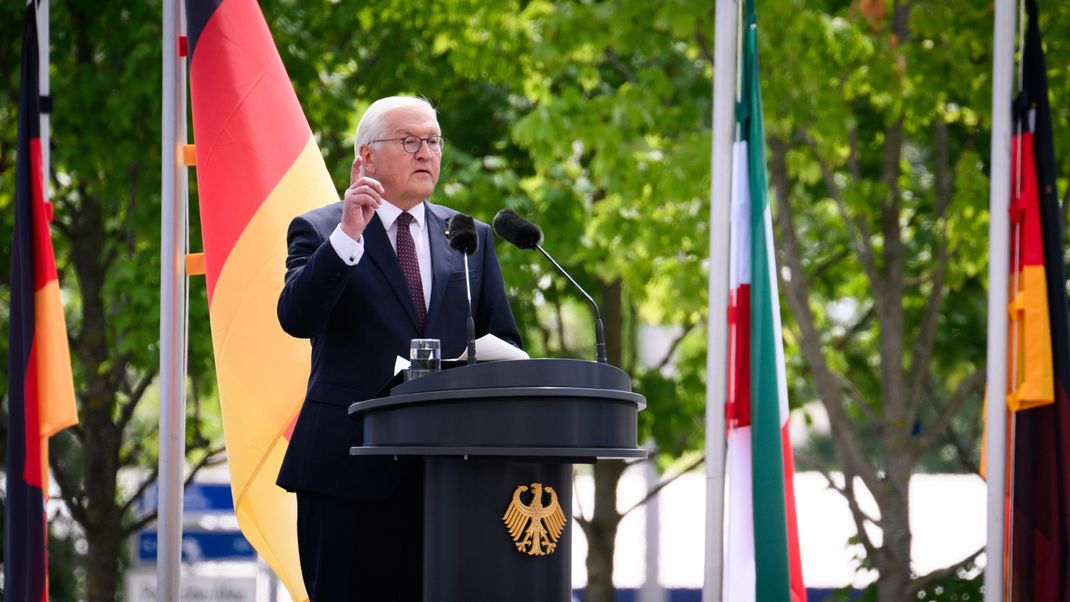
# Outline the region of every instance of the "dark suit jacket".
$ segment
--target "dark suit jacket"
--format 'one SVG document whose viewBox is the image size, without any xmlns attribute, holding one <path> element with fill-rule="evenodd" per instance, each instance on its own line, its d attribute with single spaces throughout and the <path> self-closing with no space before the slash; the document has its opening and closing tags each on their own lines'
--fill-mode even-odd
<svg viewBox="0 0 1070 602">
<path fill-rule="evenodd" d="M 450 248 L 444 233 L 454 210 L 425 201 L 433 277 L 427 324 L 422 332 L 418 329 L 416 314 L 400 265 L 380 218 L 376 214 L 363 232 L 364 254 L 356 266 L 346 266 L 329 242 L 329 236 L 341 220 L 341 202 L 296 217 L 289 226 L 286 282 L 278 302 L 278 315 L 282 328 L 292 336 L 312 339 L 312 364 L 306 397 L 276 483 L 286 489 L 310 491 L 367 500 L 385 499 L 394 490 L 407 463 L 389 458 L 350 457 L 349 446 L 362 444 L 363 422 L 348 417 L 347 408 L 351 403 L 373 397 L 392 376 L 396 356 L 408 357 L 410 339 L 423 337 L 441 339 L 443 359 L 459 356 L 465 350 L 467 310 L 463 254 Z M 490 228 L 478 221 L 479 250 L 469 258 L 476 337 L 491 333 L 518 346 L 521 340 L 508 303 Z"/>
</svg>

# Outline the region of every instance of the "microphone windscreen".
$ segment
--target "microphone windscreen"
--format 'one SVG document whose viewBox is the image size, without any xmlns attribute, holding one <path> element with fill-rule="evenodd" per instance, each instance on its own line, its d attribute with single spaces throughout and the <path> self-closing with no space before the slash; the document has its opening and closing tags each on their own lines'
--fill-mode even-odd
<svg viewBox="0 0 1070 602">
<path fill-rule="evenodd" d="M 494 218 L 492 223 L 494 231 L 506 241 L 522 249 L 529 250 L 534 249 L 543 241 L 543 235 L 540 228 L 517 215 L 512 209 L 507 208 L 499 211 Z"/>
<path fill-rule="evenodd" d="M 478 248 L 478 235 L 474 218 L 468 215 L 462 214 L 456 214 L 450 218 L 448 223 L 447 238 L 451 247 L 467 255 L 471 255 L 475 253 Z"/>
</svg>

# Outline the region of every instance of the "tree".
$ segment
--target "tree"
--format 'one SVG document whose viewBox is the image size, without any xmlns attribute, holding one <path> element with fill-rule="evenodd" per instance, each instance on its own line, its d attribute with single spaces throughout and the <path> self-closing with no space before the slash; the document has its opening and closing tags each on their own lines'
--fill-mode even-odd
<svg viewBox="0 0 1070 602">
<path fill-rule="evenodd" d="M 127 538 L 155 518 L 153 513 L 138 517 L 131 511 L 138 495 L 155 482 L 156 426 L 151 409 L 144 407 L 158 368 L 159 213 L 160 5 L 156 2 L 120 6 L 104 2 L 51 2 L 53 127 L 51 198 L 56 210 L 53 232 L 67 315 L 80 423 L 52 440 L 50 462 L 58 491 L 87 545 L 79 560 L 85 567 L 85 599 L 116 600 Z M 193 304 L 190 343 L 190 373 L 193 397 L 187 443 L 195 469 L 215 459 L 218 437 L 202 419 L 200 400 L 212 395 L 211 364 L 206 309 Z M 5 64 L 18 64 L 22 22 L 20 7 L 7 7 L 2 21 Z M 11 228 L 0 231 L 4 295 L 7 291 Z M 133 467 L 146 476 L 129 492 L 119 486 L 119 471 Z M 7 183 L 14 177 L 12 150 L 1 153 L 0 172 Z M 6 120 L 1 131 L 5 149 L 14 149 L 14 119 Z M 14 111 L 17 86 L 4 87 L 2 111 Z M 5 186 L 0 196 L 1 206 L 10 206 L 12 186 Z M 203 284 L 194 284 L 193 295 L 203 297 Z"/>
<path fill-rule="evenodd" d="M 925 456 L 936 451 L 959 460 L 963 469 L 976 470 L 976 439 L 985 368 L 985 278 L 987 245 L 987 125 L 989 121 L 991 7 L 929 2 L 876 2 L 795 3 L 796 10 L 760 13 L 771 184 L 775 199 L 782 289 L 794 320 L 790 332 L 798 354 L 797 377 L 808 397 L 818 399 L 829 416 L 836 460 L 845 478 L 828 480 L 848 501 L 867 565 L 879 571 L 875 594 L 879 600 L 904 600 L 973 562 L 976 553 L 954 566 L 925 575 L 914 574 L 910 565 L 909 480 Z M 878 504 L 879 516 L 867 516 L 857 503 L 860 488 L 870 491 Z"/>
</svg>

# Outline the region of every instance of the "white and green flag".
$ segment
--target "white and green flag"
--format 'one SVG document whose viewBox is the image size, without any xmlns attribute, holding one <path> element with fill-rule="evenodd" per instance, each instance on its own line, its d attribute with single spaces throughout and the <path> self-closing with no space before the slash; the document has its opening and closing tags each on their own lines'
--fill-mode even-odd
<svg viewBox="0 0 1070 602">
<path fill-rule="evenodd" d="M 723 591 L 724 601 L 779 600 L 805 600 L 793 488 L 793 464 L 788 425 L 788 404 L 770 208 L 767 201 L 764 130 L 758 71 L 756 18 L 752 1 L 747 3 L 742 48 L 743 54 L 739 104 L 737 108 L 737 140 L 734 145 L 731 222 L 728 397 L 726 407 L 727 433 L 727 496 Z"/>
</svg>

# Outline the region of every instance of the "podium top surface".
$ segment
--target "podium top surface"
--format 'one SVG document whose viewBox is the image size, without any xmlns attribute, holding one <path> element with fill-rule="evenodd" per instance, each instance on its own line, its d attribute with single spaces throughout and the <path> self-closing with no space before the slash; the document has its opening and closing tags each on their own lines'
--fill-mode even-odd
<svg viewBox="0 0 1070 602">
<path fill-rule="evenodd" d="M 509 360 L 481 363 L 460 366 L 396 385 L 390 391 L 391 395 L 460 389 L 514 387 L 567 387 L 631 391 L 631 381 L 627 373 L 617 367 L 592 361 L 569 359 L 539 358 L 541 359 Z"/>
</svg>

